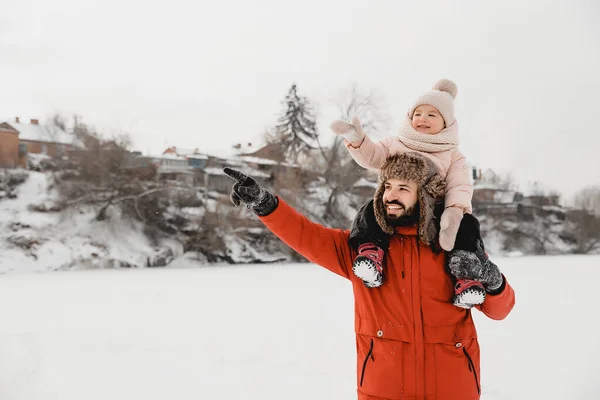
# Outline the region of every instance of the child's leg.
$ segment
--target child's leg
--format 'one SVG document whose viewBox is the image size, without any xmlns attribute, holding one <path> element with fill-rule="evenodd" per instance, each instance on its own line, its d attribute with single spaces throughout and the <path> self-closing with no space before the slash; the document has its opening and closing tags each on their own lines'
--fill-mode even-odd
<svg viewBox="0 0 600 400">
<path fill-rule="evenodd" d="M 360 208 L 353 222 L 349 239 L 350 245 L 359 252 L 353 263 L 353 270 L 356 276 L 362 279 L 364 283 L 367 287 L 378 287 L 383 284 L 384 272 L 384 251 L 386 251 L 389 245 L 389 236 L 383 232 L 376 221 L 373 206 L 373 199 Z"/>
</svg>

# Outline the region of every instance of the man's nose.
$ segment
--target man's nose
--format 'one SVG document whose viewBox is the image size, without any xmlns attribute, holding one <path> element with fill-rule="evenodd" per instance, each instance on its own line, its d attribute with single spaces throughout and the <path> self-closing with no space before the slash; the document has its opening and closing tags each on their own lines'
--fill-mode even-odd
<svg viewBox="0 0 600 400">
<path fill-rule="evenodd" d="M 396 189 L 391 189 L 393 190 L 390 190 L 387 197 L 388 201 L 391 200 L 399 199 L 399 197 L 400 191 Z"/>
</svg>

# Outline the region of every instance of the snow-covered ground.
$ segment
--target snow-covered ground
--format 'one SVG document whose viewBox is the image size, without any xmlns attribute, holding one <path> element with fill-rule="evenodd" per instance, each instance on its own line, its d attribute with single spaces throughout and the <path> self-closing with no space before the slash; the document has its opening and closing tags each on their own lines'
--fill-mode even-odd
<svg viewBox="0 0 600 400">
<path fill-rule="evenodd" d="M 1 400 L 158 399 L 264 400 L 355 399 L 355 349 L 351 287 L 348 282 L 312 264 L 251 266 L 214 266 L 194 268 L 95 270 L 29 274 L 11 274 L 0 276 L 0 396 Z M 578 399 L 600 399 L 600 327 L 598 289 L 600 282 L 600 256 L 563 256 L 495 259 L 516 290 L 517 306 L 505 321 L 490 321 L 475 311 L 482 350 L 483 400 Z"/>
<path fill-rule="evenodd" d="M 51 210 L 56 204 L 57 192 L 51 188 L 51 174 L 31 171 L 21 171 L 29 175 L 27 180 L 17 188 L 17 198 L 0 200 L 0 273 L 52 271 L 66 269 L 106 268 L 124 266 L 145 267 L 148 259 L 156 256 L 157 250 L 143 233 L 143 226 L 140 222 L 115 216 L 109 221 L 94 221 L 95 211 L 89 207 L 72 207 L 60 212 L 38 210 Z M 160 246 L 170 248 L 175 255 L 181 254 L 183 248 L 174 241 L 161 241 Z"/>
</svg>

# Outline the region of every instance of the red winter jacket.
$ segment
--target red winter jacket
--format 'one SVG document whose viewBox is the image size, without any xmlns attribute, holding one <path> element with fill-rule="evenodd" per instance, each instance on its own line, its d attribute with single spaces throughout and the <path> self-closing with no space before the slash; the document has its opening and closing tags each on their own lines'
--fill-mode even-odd
<svg viewBox="0 0 600 400">
<path fill-rule="evenodd" d="M 476 330 L 470 312 L 451 305 L 454 284 L 445 270 L 445 254 L 436 254 L 418 240 L 415 228 L 399 228 L 391 239 L 386 258 L 386 277 L 383 287 L 367 288 L 352 272 L 352 262 L 357 253 L 348 244 L 349 232 L 325 227 L 310 221 L 279 199 L 279 205 L 270 215 L 260 218 L 266 226 L 287 244 L 312 262 L 322 266 L 352 282 L 355 302 L 355 324 L 357 355 L 357 388 L 359 400 L 407 399 L 448 400 L 474 400 L 480 398 L 480 353 Z M 499 295 L 487 295 L 484 303 L 477 308 L 490 318 L 500 320 L 506 317 L 513 307 L 515 300 L 513 288 L 507 283 Z"/>
</svg>

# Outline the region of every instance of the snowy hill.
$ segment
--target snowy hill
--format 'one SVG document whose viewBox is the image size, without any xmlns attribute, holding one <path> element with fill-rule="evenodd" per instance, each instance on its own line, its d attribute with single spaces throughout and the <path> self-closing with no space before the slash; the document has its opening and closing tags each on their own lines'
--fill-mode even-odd
<svg viewBox="0 0 600 400">
<path fill-rule="evenodd" d="M 170 248 L 174 256 L 182 252 L 176 242 L 163 242 L 158 250 L 143 233 L 143 225 L 137 221 L 125 218 L 114 218 L 109 221 L 94 221 L 94 210 L 83 208 L 69 208 L 62 211 L 53 210 L 57 194 L 50 185 L 51 174 L 31 171 L 18 171 L 27 175 L 26 181 L 16 188 L 16 198 L 6 198 L 0 201 L 0 273 L 11 272 L 25 272 L 74 269 L 121 267 L 131 266 L 138 267 L 146 266 L 163 253 L 163 248 Z"/>
</svg>

